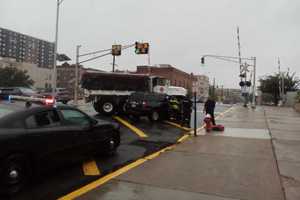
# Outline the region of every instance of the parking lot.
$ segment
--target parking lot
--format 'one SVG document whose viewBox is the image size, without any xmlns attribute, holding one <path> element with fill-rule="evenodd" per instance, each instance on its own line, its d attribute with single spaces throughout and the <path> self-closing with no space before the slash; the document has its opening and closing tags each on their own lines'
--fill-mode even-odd
<svg viewBox="0 0 300 200">
<path fill-rule="evenodd" d="M 145 118 L 138 121 L 135 121 L 125 117 L 105 117 L 98 115 L 91 106 L 87 105 L 80 107 L 80 109 L 95 117 L 120 124 L 121 140 L 121 144 L 116 154 L 109 157 L 92 157 L 84 162 L 70 165 L 58 170 L 43 174 L 35 179 L 31 184 L 15 197 L 12 199 L 38 199 L 56 199 L 77 189 L 108 174 L 141 158 L 143 158 L 166 147 L 177 143 L 185 135 L 189 133 L 188 129 L 183 128 L 163 122 L 156 123 L 152 123 Z M 198 103 L 197 108 L 197 127 L 200 128 L 204 114 L 202 113 L 203 105 Z M 224 111 L 230 107 L 229 105 L 218 105 L 216 109 L 217 114 Z M 191 124 L 193 127 L 193 118 L 194 114 L 192 112 Z"/>
</svg>

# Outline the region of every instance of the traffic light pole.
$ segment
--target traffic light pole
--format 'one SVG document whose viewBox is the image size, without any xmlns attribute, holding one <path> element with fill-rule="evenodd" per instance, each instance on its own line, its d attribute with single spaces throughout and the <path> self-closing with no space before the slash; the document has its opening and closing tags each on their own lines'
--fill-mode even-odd
<svg viewBox="0 0 300 200">
<path fill-rule="evenodd" d="M 115 55 L 113 55 L 113 61 L 112 68 L 112 72 L 116 71 L 115 70 Z"/>
<path fill-rule="evenodd" d="M 197 95 L 195 91 L 194 94 L 194 136 L 197 136 L 197 102 L 196 97 Z"/>
<path fill-rule="evenodd" d="M 150 46 L 148 49 L 148 65 L 150 66 L 151 65 L 150 58 Z"/>
</svg>

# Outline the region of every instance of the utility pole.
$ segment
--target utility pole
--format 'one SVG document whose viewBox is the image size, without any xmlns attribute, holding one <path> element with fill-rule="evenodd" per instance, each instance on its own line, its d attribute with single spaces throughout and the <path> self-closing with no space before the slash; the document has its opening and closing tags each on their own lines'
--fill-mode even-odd
<svg viewBox="0 0 300 200">
<path fill-rule="evenodd" d="M 281 68 L 280 63 L 280 59 L 278 56 L 278 68 L 279 78 L 278 79 L 279 83 L 278 81 L 279 89 L 279 97 L 281 100 L 282 96 L 281 81 Z"/>
<path fill-rule="evenodd" d="M 82 45 L 77 45 L 76 48 L 76 60 L 75 73 L 75 77 L 74 92 L 74 102 L 76 106 L 78 103 L 78 89 L 79 79 L 78 81 L 79 77 L 79 59 L 80 53 L 79 55 L 79 50 L 81 46 Z"/>
<path fill-rule="evenodd" d="M 253 90 L 252 99 L 252 108 L 255 108 L 256 106 L 255 96 L 256 94 L 256 57 L 251 58 L 253 59 L 253 82 L 252 87 L 253 85 L 252 92 Z"/>
<path fill-rule="evenodd" d="M 53 63 L 53 80 L 52 91 L 52 95 L 55 101 L 56 92 L 57 80 L 57 54 L 58 38 L 58 33 L 59 17 L 59 7 L 61 2 L 62 2 L 61 0 L 57 0 L 57 4 L 56 17 L 56 21 L 55 38 L 54 48 Z"/>
<path fill-rule="evenodd" d="M 242 66 L 241 51 L 240 40 L 239 31 L 239 27 L 237 27 L 237 32 L 238 46 L 238 56 L 239 60 L 240 72 L 240 76 L 242 72 Z M 241 76 L 241 80 L 242 82 L 242 78 Z"/>
</svg>

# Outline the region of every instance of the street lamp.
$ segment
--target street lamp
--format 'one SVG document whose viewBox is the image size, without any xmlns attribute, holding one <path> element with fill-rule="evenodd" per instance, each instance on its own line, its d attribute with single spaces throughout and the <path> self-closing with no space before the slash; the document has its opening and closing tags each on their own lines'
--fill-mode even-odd
<svg viewBox="0 0 300 200">
<path fill-rule="evenodd" d="M 77 45 L 76 48 L 76 59 L 75 74 L 75 79 L 74 94 L 74 102 L 76 106 L 78 103 L 78 87 L 79 79 L 78 81 L 79 73 L 78 75 L 79 71 L 79 56 L 80 58 L 79 50 L 81 46 L 82 45 Z"/>
<path fill-rule="evenodd" d="M 52 95 L 55 100 L 55 96 L 57 84 L 57 54 L 58 38 L 58 32 L 59 16 L 59 8 L 60 4 L 65 0 L 57 0 L 57 4 L 56 19 L 56 23 L 55 36 L 54 51 L 54 55 L 53 59 L 54 57 L 53 70 L 53 80 Z"/>
</svg>

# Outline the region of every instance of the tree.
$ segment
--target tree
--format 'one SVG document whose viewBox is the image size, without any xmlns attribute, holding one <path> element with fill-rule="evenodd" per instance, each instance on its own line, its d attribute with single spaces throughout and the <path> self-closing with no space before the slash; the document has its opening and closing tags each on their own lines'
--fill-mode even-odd
<svg viewBox="0 0 300 200">
<path fill-rule="evenodd" d="M 3 68 L 0 68 L 0 87 L 18 87 L 16 86 L 28 87 L 32 86 L 34 83 L 34 82 L 27 73 L 27 71 L 25 70 L 20 70 L 14 67 L 7 67 Z"/>
<path fill-rule="evenodd" d="M 278 72 L 277 74 L 264 76 L 263 78 L 259 79 L 260 85 L 260 90 L 264 93 L 268 93 L 272 95 L 272 100 L 275 105 L 277 105 L 280 99 L 279 88 L 279 83 L 280 75 Z M 295 76 L 295 73 L 290 74 L 289 72 L 283 74 L 284 86 L 284 92 L 286 95 L 286 92 L 291 91 L 295 91 L 299 88 L 300 84 L 300 82 L 299 78 Z"/>
</svg>

